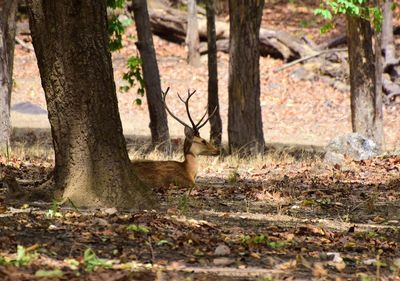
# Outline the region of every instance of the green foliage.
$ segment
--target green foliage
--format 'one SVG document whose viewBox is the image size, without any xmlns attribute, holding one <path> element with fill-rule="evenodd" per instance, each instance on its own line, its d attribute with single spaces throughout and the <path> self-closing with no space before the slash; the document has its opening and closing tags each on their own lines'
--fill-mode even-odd
<svg viewBox="0 0 400 281">
<path fill-rule="evenodd" d="M 47 219 L 53 219 L 57 217 L 59 218 L 63 216 L 61 212 L 60 211 L 60 203 L 58 201 L 54 200 L 53 200 L 51 209 L 48 210 L 45 215 Z"/>
<path fill-rule="evenodd" d="M 128 59 L 127 66 L 129 67 L 127 72 L 123 74 L 123 79 L 129 84 L 120 87 L 120 92 L 128 92 L 130 88 L 138 84 L 137 94 L 141 97 L 137 98 L 136 98 L 135 102 L 138 106 L 142 104 L 142 99 L 140 98 L 144 96 L 145 91 L 145 87 L 144 80 L 142 74 L 142 61 L 139 56 L 133 56 Z M 122 36 L 124 33 L 126 28 L 132 24 L 132 20 L 127 17 L 114 15 L 108 20 L 108 24 L 107 28 L 109 37 L 109 47 L 111 51 L 115 51 L 119 50 L 123 47 L 122 42 Z M 126 0 L 107 0 L 107 6 L 113 9 L 123 8 Z"/>
<path fill-rule="evenodd" d="M 368 5 L 369 1 L 367 0 L 325 0 L 321 3 L 319 8 L 314 10 L 314 14 L 320 16 L 326 20 L 331 21 L 335 15 L 342 14 L 352 16 L 360 17 L 371 22 L 375 29 L 379 32 L 381 31 L 381 26 L 383 17 L 381 8 L 376 6 L 372 6 Z M 321 32 L 326 32 L 334 28 L 334 24 L 331 22 L 329 22 L 322 27 L 321 28 Z"/>
<path fill-rule="evenodd" d="M 102 259 L 97 257 L 97 256 L 92 249 L 89 248 L 85 250 L 84 255 L 84 262 L 85 270 L 89 272 L 91 272 L 95 270 L 95 269 L 99 267 L 106 268 L 111 268 L 113 263 L 113 261 L 112 260 Z"/>
<path fill-rule="evenodd" d="M 108 21 L 108 26 L 107 26 L 109 37 L 109 47 L 111 51 L 116 51 L 122 48 L 122 35 L 127 27 L 131 25 L 132 24 L 132 20 L 126 17 L 126 18 L 114 16 Z"/>
<path fill-rule="evenodd" d="M 18 267 L 28 265 L 39 256 L 36 252 L 30 253 L 29 252 L 26 248 L 18 244 L 17 248 L 17 252 L 15 258 L 11 258 L 0 256 L 0 265 L 13 265 Z"/>
<path fill-rule="evenodd" d="M 111 51 L 116 51 L 122 48 L 122 35 L 127 27 L 132 24 L 132 20 L 127 17 L 113 15 L 108 21 L 107 29 L 109 37 L 109 47 Z M 113 9 L 124 8 L 125 0 L 107 0 L 107 6 Z"/>
<path fill-rule="evenodd" d="M 129 225 L 128 225 L 126 229 L 127 231 L 131 231 L 141 233 L 149 233 L 150 231 L 150 229 L 146 227 L 141 225 L 131 224 Z"/>
<path fill-rule="evenodd" d="M 72 259 L 65 259 L 64 262 L 66 262 L 68 264 L 69 268 L 73 270 L 77 270 L 78 269 L 80 264 L 79 261 L 75 260 L 77 259 L 70 258 Z"/>
<path fill-rule="evenodd" d="M 63 271 L 62 271 L 59 269 L 55 269 L 53 270 L 39 270 L 35 272 L 35 276 L 38 277 L 50 278 L 61 277 L 64 275 Z"/>
<path fill-rule="evenodd" d="M 125 3 L 125 0 L 107 0 L 107 6 L 114 9 L 119 8 L 123 8 Z"/>
<path fill-rule="evenodd" d="M 140 97 L 144 97 L 145 89 L 145 83 L 142 74 L 142 65 L 143 63 L 140 57 L 136 56 L 133 56 L 128 59 L 127 64 L 128 70 L 127 72 L 123 74 L 123 78 L 128 84 L 129 85 L 122 86 L 120 87 L 120 91 L 125 92 L 130 91 L 128 90 L 136 85 L 138 86 L 137 93 Z M 142 101 L 141 98 L 137 98 L 134 102 L 138 105 L 142 105 Z"/>
</svg>

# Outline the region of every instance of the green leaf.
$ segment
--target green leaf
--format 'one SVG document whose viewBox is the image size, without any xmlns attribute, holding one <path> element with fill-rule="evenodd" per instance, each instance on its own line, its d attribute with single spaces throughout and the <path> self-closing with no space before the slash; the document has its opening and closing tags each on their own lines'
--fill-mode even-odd
<svg viewBox="0 0 400 281">
<path fill-rule="evenodd" d="M 150 232 L 149 228 L 146 227 L 141 225 L 131 224 L 127 226 L 126 230 L 129 231 L 137 232 L 146 233 Z"/>
<path fill-rule="evenodd" d="M 170 243 L 166 240 L 159 240 L 156 245 L 159 246 Z"/>
<path fill-rule="evenodd" d="M 65 274 L 59 269 L 55 269 L 53 270 L 39 270 L 35 272 L 35 276 L 38 277 L 51 277 L 49 278 L 56 277 L 61 277 Z"/>
<path fill-rule="evenodd" d="M 110 268 L 112 267 L 113 262 L 112 260 L 102 259 L 97 257 L 97 256 L 92 249 L 89 248 L 85 250 L 84 255 L 84 262 L 85 270 L 89 272 L 94 271 L 97 267 Z"/>
<path fill-rule="evenodd" d="M 123 8 L 124 6 L 125 0 L 107 0 L 107 6 L 114 9 L 119 8 Z"/>
</svg>

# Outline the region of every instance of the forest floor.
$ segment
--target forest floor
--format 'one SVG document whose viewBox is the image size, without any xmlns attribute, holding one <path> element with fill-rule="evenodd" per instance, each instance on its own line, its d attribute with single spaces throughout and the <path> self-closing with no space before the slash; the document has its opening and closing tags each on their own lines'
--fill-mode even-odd
<svg viewBox="0 0 400 281">
<path fill-rule="evenodd" d="M 0 186 L 0 280 L 158 280 L 400 280 L 400 156 L 385 156 L 358 162 L 348 159 L 341 165 L 331 166 L 318 158 L 323 148 L 335 135 L 351 132 L 349 93 L 342 93 L 321 81 L 297 81 L 291 74 L 296 67 L 277 73 L 272 72 L 284 62 L 271 58 L 261 58 L 261 100 L 265 137 L 268 145 L 277 149 L 269 154 L 251 159 L 239 159 L 234 156 L 200 159 L 200 172 L 196 187 L 189 198 L 186 189 L 174 187 L 156 190 L 161 209 L 142 212 L 132 212 L 113 209 L 83 210 L 61 207 L 57 203 L 23 202 L 7 202 L 5 188 Z M 10 157 L 0 157 L 0 163 L 15 174 L 20 184 L 29 188 L 36 186 L 50 174 L 54 160 L 44 97 L 34 54 L 17 44 L 14 71 L 15 86 L 12 99 L 13 145 Z M 201 68 L 187 66 L 185 47 L 154 37 L 163 87 L 171 87 L 172 93 L 184 93 L 189 89 L 197 89 L 199 95 L 193 97 L 192 112 L 199 117 L 205 108 L 207 88 L 207 59 L 203 56 Z M 264 12 L 263 26 L 273 29 L 286 30 L 298 35 L 307 35 L 318 43 L 336 35 L 344 28 L 340 20 L 335 34 L 319 35 L 318 21 L 312 13 L 310 1 L 275 1 Z M 147 105 L 144 98 L 142 106 L 134 105 L 136 97 L 133 90 L 128 93 L 118 93 L 121 117 L 132 158 L 161 159 L 157 153 L 143 155 L 149 139 Z M 400 98 L 384 107 L 387 150 L 400 149 Z M 124 42 L 127 46 L 113 55 L 117 88 L 121 85 L 127 57 L 137 53 L 134 44 L 134 28 L 130 28 Z M 218 53 L 221 112 L 226 142 L 227 108 L 228 54 Z M 182 144 L 183 128 L 170 118 L 169 125 L 175 144 Z M 184 107 L 171 95 L 168 102 L 175 111 L 184 118 Z M 26 27 L 26 20 L 19 23 L 21 33 Z M 203 137 L 207 138 L 208 127 L 202 129 Z M 172 157 L 179 160 L 182 154 L 178 151 Z"/>
</svg>

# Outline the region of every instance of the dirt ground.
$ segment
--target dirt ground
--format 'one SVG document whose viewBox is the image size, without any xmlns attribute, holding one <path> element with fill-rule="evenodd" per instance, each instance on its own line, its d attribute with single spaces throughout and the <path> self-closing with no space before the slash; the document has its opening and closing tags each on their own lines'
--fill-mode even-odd
<svg viewBox="0 0 400 281">
<path fill-rule="evenodd" d="M 201 158 L 197 185 L 189 198 L 186 189 L 172 187 L 156 190 L 161 209 L 142 212 L 112 209 L 83 210 L 70 207 L 61 207 L 56 203 L 6 201 L 6 185 L 0 186 L 0 280 L 226 280 L 400 280 L 400 157 L 392 156 L 357 162 L 348 159 L 341 165 L 331 166 L 318 159 L 318 155 L 293 155 L 277 152 L 247 160 L 235 157 Z M 323 148 L 334 136 L 351 131 L 349 93 L 343 93 L 320 81 L 298 81 L 291 76 L 296 67 L 277 73 L 272 72 L 284 62 L 270 58 L 261 58 L 261 99 L 265 139 L 269 145 L 279 146 Z M 34 115 L 13 110 L 14 139 L 11 157 L 0 157 L 0 166 L 14 174 L 20 185 L 28 189 L 35 188 L 48 177 L 53 165 L 53 158 L 47 115 L 36 110 Z M 186 64 L 186 48 L 154 37 L 163 88 L 170 87 L 173 93 L 185 93 L 189 88 L 199 91 L 192 104 L 194 114 L 200 117 L 206 105 L 207 81 L 207 57 L 202 57 L 202 66 L 194 69 Z M 314 1 L 272 1 L 274 5 L 266 5 L 263 20 L 264 27 L 289 31 L 298 35 L 307 35 L 318 43 L 339 34 L 344 28 L 339 19 L 337 31 L 327 35 L 319 35 L 318 21 L 310 11 Z M 34 54 L 17 44 L 14 71 L 15 85 L 12 100 L 12 107 L 26 101 L 45 110 L 45 102 Z M 144 157 L 142 148 L 150 141 L 146 100 L 141 107 L 134 104 L 135 94 L 133 90 L 128 93 L 118 93 L 120 112 L 132 159 Z M 399 149 L 399 135 L 400 99 L 384 107 L 386 149 Z M 121 85 L 127 57 L 136 53 L 133 26 L 124 38 L 125 48 L 113 55 L 116 85 Z M 226 142 L 227 109 L 228 54 L 218 53 L 220 102 Z M 181 144 L 183 130 L 173 119 L 169 119 L 170 131 L 176 144 Z M 184 107 L 171 95 L 169 101 L 176 112 L 184 118 Z M 159 154 L 145 155 L 150 159 L 161 159 Z M 20 33 L 26 28 L 26 22 L 21 22 Z M 179 149 L 172 158 L 181 159 Z M 207 138 L 208 126 L 201 133 Z M 27 40 L 28 36 L 18 35 Z"/>
</svg>

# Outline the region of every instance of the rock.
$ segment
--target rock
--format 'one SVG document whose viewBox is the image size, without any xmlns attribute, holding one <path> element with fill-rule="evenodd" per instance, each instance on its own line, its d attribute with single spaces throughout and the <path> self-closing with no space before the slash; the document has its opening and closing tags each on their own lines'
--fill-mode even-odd
<svg viewBox="0 0 400 281">
<path fill-rule="evenodd" d="M 229 253 L 231 252 L 229 247 L 224 244 L 220 244 L 219 247 L 218 245 L 214 252 L 214 255 L 219 256 L 223 256 L 231 254 Z"/>
<path fill-rule="evenodd" d="M 39 115 L 42 114 L 47 114 L 47 110 L 44 109 L 39 106 L 29 102 L 22 102 L 14 104 L 11 108 L 11 110 L 17 112 L 27 114 Z"/>
<path fill-rule="evenodd" d="M 104 213 L 108 215 L 113 215 L 117 213 L 119 211 L 114 207 L 110 208 L 108 208 L 104 209 Z"/>
<path fill-rule="evenodd" d="M 351 158 L 357 161 L 369 159 L 375 157 L 379 154 L 379 150 L 374 142 L 370 139 L 366 138 L 361 135 L 357 133 L 348 133 L 350 134 L 341 135 L 336 137 L 332 140 L 329 143 L 326 147 L 326 152 L 324 158 L 325 161 L 334 164 L 341 164 L 346 156 Z"/>
<path fill-rule="evenodd" d="M 329 151 L 328 151 L 325 153 L 324 160 L 325 161 L 334 165 L 337 164 L 341 164 L 344 160 L 345 158 L 343 154 L 333 152 Z"/>
<path fill-rule="evenodd" d="M 218 258 L 215 258 L 213 261 L 214 265 L 219 266 L 226 266 L 231 264 L 234 263 L 235 260 L 230 258 L 222 257 Z"/>
<path fill-rule="evenodd" d="M 108 221 L 102 218 L 94 218 L 93 221 L 96 225 L 103 226 L 108 226 L 110 225 Z"/>
</svg>

